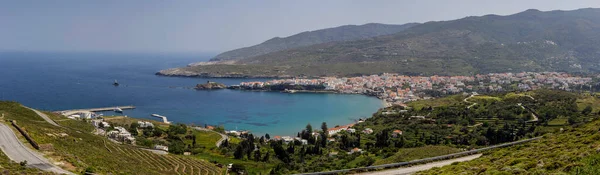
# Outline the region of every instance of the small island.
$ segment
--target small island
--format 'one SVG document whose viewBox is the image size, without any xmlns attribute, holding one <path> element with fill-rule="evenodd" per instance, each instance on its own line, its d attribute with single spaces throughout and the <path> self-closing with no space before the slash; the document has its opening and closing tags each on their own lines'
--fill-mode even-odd
<svg viewBox="0 0 600 175">
<path fill-rule="evenodd" d="M 227 86 L 221 83 L 214 82 L 208 81 L 204 84 L 197 84 L 195 88 L 197 90 L 212 90 L 223 89 L 227 88 Z"/>
</svg>

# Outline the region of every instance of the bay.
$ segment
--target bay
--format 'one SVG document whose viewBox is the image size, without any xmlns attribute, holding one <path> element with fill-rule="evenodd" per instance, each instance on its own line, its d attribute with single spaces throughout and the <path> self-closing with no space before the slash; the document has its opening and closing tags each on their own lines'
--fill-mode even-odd
<svg viewBox="0 0 600 175">
<path fill-rule="evenodd" d="M 267 79 L 194 78 L 157 76 L 153 74 L 162 69 L 184 66 L 189 63 L 208 59 L 213 55 L 203 54 L 88 53 L 17 52 L 2 52 L 0 56 L 0 100 L 16 101 L 31 107 L 51 111 L 70 109 L 133 105 L 138 108 L 131 110 L 125 110 L 123 115 L 131 117 L 157 120 L 149 115 L 154 113 L 166 116 L 175 123 L 222 125 L 228 130 L 248 130 L 260 135 L 267 133 L 271 135 L 294 135 L 309 123 L 319 129 L 321 122 L 327 122 L 329 127 L 351 123 L 358 119 L 371 116 L 383 104 L 378 99 L 361 95 L 327 94 L 318 94 L 302 93 L 290 94 L 275 92 L 257 92 L 230 90 L 199 91 L 191 89 L 195 84 L 213 81 L 231 85 L 238 84 L 243 81 L 263 81 Z M 121 85 L 116 87 L 111 84 L 117 79 Z M 111 111 L 104 115 L 115 115 Z"/>
</svg>

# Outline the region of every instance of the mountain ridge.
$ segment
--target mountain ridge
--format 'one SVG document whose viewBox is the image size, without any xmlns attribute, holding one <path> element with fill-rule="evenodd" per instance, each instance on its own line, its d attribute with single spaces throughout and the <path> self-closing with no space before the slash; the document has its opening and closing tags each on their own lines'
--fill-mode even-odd
<svg viewBox="0 0 600 175">
<path fill-rule="evenodd" d="M 214 57 L 209 61 L 226 61 L 244 59 L 268 53 L 288 49 L 317 44 L 335 41 L 344 41 L 360 39 L 376 36 L 391 34 L 404 30 L 418 24 L 419 23 L 410 23 L 398 25 L 392 24 L 369 23 L 361 25 L 346 25 L 330 28 L 302 32 L 286 37 L 274 37 L 259 44 L 247 47 L 245 47 L 224 52 Z"/>
<path fill-rule="evenodd" d="M 507 16 L 493 15 L 460 18 L 456 20 L 429 22 L 410 27 L 402 32 L 359 40 L 330 42 L 279 51 L 244 59 L 237 60 L 234 64 L 224 65 L 196 66 L 160 71 L 159 75 L 181 76 L 174 70 L 188 72 L 187 76 L 196 76 L 215 75 L 227 77 L 246 77 L 270 75 L 274 77 L 333 76 L 346 76 L 376 74 L 387 72 L 414 75 L 468 75 L 478 73 L 536 71 L 587 72 L 600 72 L 600 9 L 587 8 L 568 11 L 550 11 L 528 10 Z"/>
</svg>

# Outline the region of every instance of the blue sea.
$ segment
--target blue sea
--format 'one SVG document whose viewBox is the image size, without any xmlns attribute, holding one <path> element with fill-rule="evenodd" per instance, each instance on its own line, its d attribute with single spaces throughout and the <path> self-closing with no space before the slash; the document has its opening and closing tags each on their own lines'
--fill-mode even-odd
<svg viewBox="0 0 600 175">
<path fill-rule="evenodd" d="M 190 63 L 209 59 L 213 55 L 201 54 L 142 54 L 120 53 L 66 53 L 34 52 L 2 52 L 0 56 L 0 100 L 16 101 L 30 107 L 51 111 L 71 109 L 133 105 L 138 108 L 131 110 L 125 110 L 123 116 L 156 120 L 151 114 L 161 114 L 176 123 L 222 125 L 228 130 L 249 130 L 256 134 L 285 135 L 294 135 L 309 123 L 318 128 L 322 122 L 327 122 L 330 127 L 352 123 L 359 118 L 369 117 L 382 106 L 382 102 L 376 98 L 359 95 L 298 93 L 290 94 L 275 92 L 255 92 L 232 90 L 199 91 L 187 88 L 208 80 L 231 85 L 238 84 L 243 81 L 262 81 L 266 79 L 239 79 L 164 77 L 155 75 L 157 71 L 163 69 L 184 66 Z M 116 80 L 122 85 L 116 87 L 111 84 Z M 104 115 L 116 115 L 112 112 L 104 112 Z"/>
</svg>

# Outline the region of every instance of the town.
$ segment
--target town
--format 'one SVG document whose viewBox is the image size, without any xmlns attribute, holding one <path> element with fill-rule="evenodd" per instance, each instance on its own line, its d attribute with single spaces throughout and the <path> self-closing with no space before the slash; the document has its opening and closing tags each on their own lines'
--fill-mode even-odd
<svg viewBox="0 0 600 175">
<path fill-rule="evenodd" d="M 558 89 L 567 91 L 571 91 L 575 89 L 583 89 L 592 91 L 592 78 L 573 76 L 567 73 L 557 72 L 523 72 L 521 73 L 501 73 L 479 74 L 472 76 L 410 76 L 387 73 L 376 75 L 353 77 L 324 77 L 316 79 L 280 79 L 263 82 L 242 82 L 239 86 L 245 89 L 259 89 L 267 86 L 282 85 L 321 86 L 323 90 L 336 93 L 357 94 L 363 94 L 376 96 L 386 102 L 386 106 L 397 105 L 402 105 L 407 102 L 438 97 L 443 95 L 454 94 L 465 92 L 492 92 L 515 91 L 523 91 L 534 90 L 543 88 L 548 89 Z"/>
</svg>

